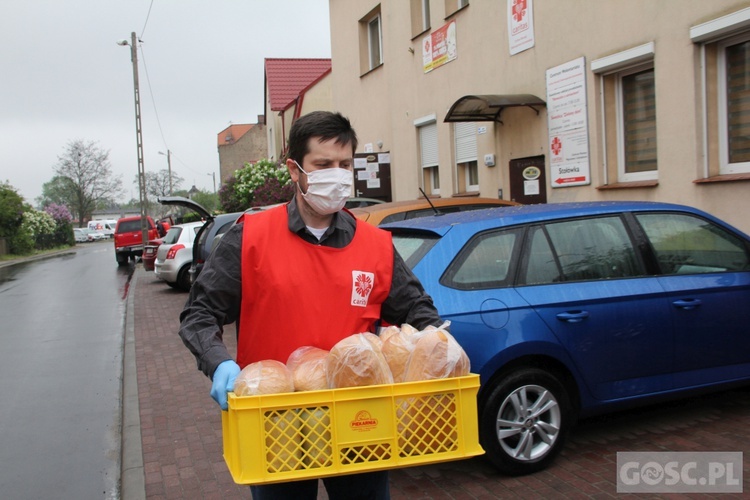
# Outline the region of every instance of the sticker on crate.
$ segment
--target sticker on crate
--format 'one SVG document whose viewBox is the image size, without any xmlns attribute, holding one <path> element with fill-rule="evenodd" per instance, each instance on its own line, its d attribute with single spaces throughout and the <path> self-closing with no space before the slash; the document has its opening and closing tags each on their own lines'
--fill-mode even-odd
<svg viewBox="0 0 750 500">
<path fill-rule="evenodd" d="M 350 427 L 354 430 L 359 431 L 365 431 L 376 428 L 378 423 L 377 419 L 372 417 L 368 411 L 362 410 L 357 413 L 354 418 L 350 423 Z"/>
</svg>

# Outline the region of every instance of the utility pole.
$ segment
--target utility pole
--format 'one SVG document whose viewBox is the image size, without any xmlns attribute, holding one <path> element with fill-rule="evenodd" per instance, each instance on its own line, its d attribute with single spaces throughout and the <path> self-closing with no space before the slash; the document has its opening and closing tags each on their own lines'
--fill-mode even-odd
<svg viewBox="0 0 750 500">
<path fill-rule="evenodd" d="M 171 150 L 167 149 L 167 153 L 166 154 L 167 158 L 168 162 L 168 167 L 169 187 L 169 195 L 172 196 L 173 192 L 172 174 L 171 169 Z M 163 155 L 165 155 L 165 153 L 159 151 L 158 154 Z"/>
<path fill-rule="evenodd" d="M 213 189 L 215 195 L 216 193 L 216 187 L 215 176 L 215 172 L 213 172 L 206 175 L 211 175 L 213 178 Z"/>
<path fill-rule="evenodd" d="M 140 211 L 141 219 L 142 240 L 144 247 L 148 242 L 148 230 L 146 209 L 147 199 L 143 149 L 141 123 L 141 113 L 138 70 L 137 53 L 137 42 L 136 33 L 132 31 L 130 44 L 131 50 L 131 60 L 133 65 L 134 87 L 135 112 L 137 144 L 139 190 Z M 120 45 L 129 45 L 125 39 L 117 43 Z"/>
<path fill-rule="evenodd" d="M 172 174 L 171 167 L 171 152 L 168 148 L 167 153 L 168 166 L 169 188 L 169 193 L 171 197 L 173 194 Z"/>
</svg>

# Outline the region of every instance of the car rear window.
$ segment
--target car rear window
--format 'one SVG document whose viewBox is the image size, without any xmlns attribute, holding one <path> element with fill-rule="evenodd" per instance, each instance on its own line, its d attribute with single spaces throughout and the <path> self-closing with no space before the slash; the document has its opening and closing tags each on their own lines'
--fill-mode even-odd
<svg viewBox="0 0 750 500">
<path fill-rule="evenodd" d="M 394 246 L 408 267 L 413 269 L 416 265 L 437 242 L 440 239 L 434 234 L 408 233 L 393 234 L 393 242 Z"/>
<path fill-rule="evenodd" d="M 182 231 L 182 227 L 175 226 L 170 228 L 167 233 L 163 239 L 163 244 L 172 244 L 176 243 L 179 239 L 180 235 Z"/>
<path fill-rule="evenodd" d="M 512 262 L 514 253 L 523 233 L 522 227 L 508 230 L 492 231 L 477 235 L 463 248 L 456 259 L 449 267 L 440 281 L 443 285 L 459 289 L 468 290 L 503 287 L 512 285 L 514 277 Z"/>
<path fill-rule="evenodd" d="M 141 230 L 141 223 L 140 219 L 136 219 L 138 220 L 121 221 L 118 228 L 118 233 L 123 233 L 139 231 Z"/>
</svg>

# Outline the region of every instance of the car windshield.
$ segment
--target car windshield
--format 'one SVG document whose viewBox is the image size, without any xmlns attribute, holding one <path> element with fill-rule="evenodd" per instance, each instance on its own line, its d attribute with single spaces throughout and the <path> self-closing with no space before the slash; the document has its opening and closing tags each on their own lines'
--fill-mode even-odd
<svg viewBox="0 0 750 500">
<path fill-rule="evenodd" d="M 409 268 L 413 269 L 416 265 L 433 246 L 438 242 L 439 238 L 433 234 L 407 233 L 398 234 L 393 234 L 393 243 L 396 249 Z"/>
</svg>

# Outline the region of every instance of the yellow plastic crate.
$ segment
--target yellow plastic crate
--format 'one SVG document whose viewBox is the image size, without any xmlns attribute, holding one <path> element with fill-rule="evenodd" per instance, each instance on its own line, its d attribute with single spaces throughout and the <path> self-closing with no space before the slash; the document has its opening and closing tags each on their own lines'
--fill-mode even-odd
<svg viewBox="0 0 750 500">
<path fill-rule="evenodd" d="M 467 376 L 428 381 L 282 394 L 238 397 L 230 392 L 228 400 L 229 411 L 222 412 L 224 458 L 235 482 L 241 484 L 264 484 L 363 472 L 454 460 L 483 454 L 478 438 L 476 397 L 479 385 L 479 375 L 471 374 Z"/>
</svg>

